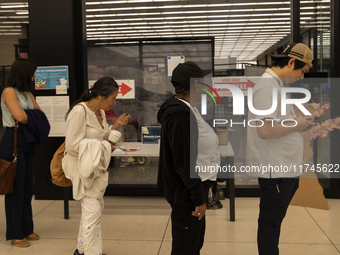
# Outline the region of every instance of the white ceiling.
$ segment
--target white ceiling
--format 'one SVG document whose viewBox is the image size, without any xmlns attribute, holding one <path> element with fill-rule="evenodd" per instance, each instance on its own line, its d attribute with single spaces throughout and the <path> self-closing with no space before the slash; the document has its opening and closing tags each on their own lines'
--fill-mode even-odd
<svg viewBox="0 0 340 255">
<path fill-rule="evenodd" d="M 153 38 L 196 37 L 215 36 L 215 58 L 222 58 L 233 57 L 240 61 L 254 60 L 258 56 L 272 46 L 289 37 L 290 31 L 290 1 L 264 0 L 253 1 L 247 0 L 192 0 L 188 1 L 174 0 L 131 0 L 103 1 L 87 0 L 86 4 L 87 28 L 87 40 L 109 40 Z M 28 3 L 15 0 L 1 0 L 0 7 L 0 36 L 21 34 L 21 23 L 28 23 Z M 312 0 L 306 1 L 300 0 L 301 31 L 316 27 L 320 30 L 330 30 L 330 0 Z"/>
</svg>

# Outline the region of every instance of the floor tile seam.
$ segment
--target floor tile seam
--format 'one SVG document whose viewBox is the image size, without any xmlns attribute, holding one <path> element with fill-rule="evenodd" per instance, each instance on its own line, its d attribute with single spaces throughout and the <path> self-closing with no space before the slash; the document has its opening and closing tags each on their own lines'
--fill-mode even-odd
<svg viewBox="0 0 340 255">
<path fill-rule="evenodd" d="M 204 243 L 220 243 L 237 244 L 257 244 L 257 242 L 256 241 L 252 242 L 248 242 L 232 241 L 209 241 L 205 240 Z M 280 242 L 280 246 L 281 244 L 290 245 L 326 245 L 333 246 L 333 244 L 329 243 L 296 243 L 284 242 Z M 164 242 L 171 242 L 171 240 L 164 240 Z"/>
<path fill-rule="evenodd" d="M 135 242 L 137 241 L 142 242 L 160 242 L 163 240 L 159 239 L 149 239 L 145 240 L 137 239 L 114 239 L 104 238 L 101 240 L 106 241 L 120 241 Z"/>
<path fill-rule="evenodd" d="M 167 227 L 168 228 L 171 217 L 171 215 L 170 215 L 167 222 L 164 233 L 163 234 L 163 235 L 159 248 L 157 255 L 159 255 L 161 250 L 164 239 L 167 231 Z"/>
<path fill-rule="evenodd" d="M 52 202 L 40 211 L 33 215 L 33 219 L 35 217 L 45 210 L 50 206 L 56 202 L 56 200 L 53 200 Z"/>
<path fill-rule="evenodd" d="M 246 242 L 234 241 L 236 242 L 232 241 L 209 241 L 205 240 L 204 243 L 250 243 L 257 244 L 257 243 L 256 241 L 252 242 Z M 164 242 L 172 242 L 172 240 L 164 240 Z"/>
<path fill-rule="evenodd" d="M 296 243 L 288 242 L 281 242 L 280 240 L 280 244 L 284 244 L 295 245 L 295 244 L 302 245 L 307 245 L 305 244 L 310 245 L 327 245 L 334 246 L 334 244 L 329 242 L 327 243 L 313 243 L 305 242 L 307 243 L 300 242 Z"/>
<path fill-rule="evenodd" d="M 163 242 L 172 242 L 172 240 L 156 239 L 129 239 L 123 238 L 125 239 L 117 238 L 102 238 L 103 241 L 137 241 L 156 242 L 160 241 Z M 284 242 L 280 242 L 280 244 L 293 244 L 306 245 L 304 244 L 313 245 L 340 245 L 340 244 L 326 243 L 310 243 L 308 242 L 304 243 L 298 242 L 300 243 Z M 75 240 L 74 236 L 69 238 L 65 237 L 41 237 L 40 241 L 41 240 Z M 256 241 L 252 242 L 232 241 L 213 241 L 205 240 L 205 243 L 240 243 L 244 244 L 249 243 L 256 243 Z M 0 241 L 2 241 L 6 238 L 2 238 Z"/>
<path fill-rule="evenodd" d="M 103 241 L 133 241 L 131 242 L 139 241 L 154 242 L 158 242 L 163 241 L 160 239 L 150 239 L 146 240 L 136 239 L 114 239 L 106 238 L 102 238 Z M 50 240 L 75 240 L 77 239 L 73 237 L 71 238 L 58 238 L 60 237 L 53 238 L 49 238 L 41 237 L 39 241 Z M 0 242 L 4 240 L 5 240 L 5 238 L 1 238 L 3 239 L 0 239 Z"/>
<path fill-rule="evenodd" d="M 306 207 L 304 207 L 306 211 L 317 225 L 327 238 L 329 241 L 334 247 L 338 252 L 340 255 L 340 251 L 332 241 L 330 238 L 321 227 L 316 220 L 308 210 Z"/>
</svg>

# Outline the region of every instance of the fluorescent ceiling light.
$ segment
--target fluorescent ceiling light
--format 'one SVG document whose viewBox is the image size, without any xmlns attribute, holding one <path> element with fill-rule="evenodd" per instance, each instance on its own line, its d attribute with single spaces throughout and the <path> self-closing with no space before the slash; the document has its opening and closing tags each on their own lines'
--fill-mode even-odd
<svg viewBox="0 0 340 255">
<path fill-rule="evenodd" d="M 0 8 L 6 9 L 9 8 L 23 8 L 28 7 L 28 4 L 24 5 L 0 5 Z"/>
<path fill-rule="evenodd" d="M 4 21 L 0 22 L 0 23 L 5 24 L 20 24 L 23 22 L 17 21 Z"/>
<path fill-rule="evenodd" d="M 26 16 L 9 16 L 10 19 L 27 19 L 30 17 Z"/>
<path fill-rule="evenodd" d="M 97 12 L 106 11 L 110 11 L 110 8 L 106 8 L 104 9 L 87 9 L 86 12 Z"/>
<path fill-rule="evenodd" d="M 6 31 L 15 32 L 21 32 L 21 29 L 1 29 L 0 27 L 0 31 L 3 32 L 8 32 Z"/>
<path fill-rule="evenodd" d="M 21 35 L 21 33 L 0 33 L 0 35 Z"/>
<path fill-rule="evenodd" d="M 16 11 L 16 14 L 19 15 L 25 15 L 30 13 L 27 11 Z M 27 17 L 28 17 L 28 16 L 27 15 Z"/>
<path fill-rule="evenodd" d="M 178 1 L 180 0 L 125 0 L 123 1 L 104 1 L 90 2 L 86 2 L 86 5 L 90 5 L 107 4 L 119 4 L 128 3 L 145 2 L 166 2 L 173 1 L 171 2 Z"/>
<path fill-rule="evenodd" d="M 217 57 L 222 52 L 228 52 L 228 55 L 235 55 L 240 59 L 254 59 L 261 52 L 290 34 L 290 1 L 283 1 L 255 3 L 250 1 L 243 3 L 203 4 L 191 4 L 193 2 L 180 2 L 189 4 L 177 5 L 170 5 L 162 4 L 158 6 L 154 5 L 149 7 L 146 4 L 138 7 L 130 3 L 137 1 L 105 1 L 105 3 L 129 3 L 132 5 L 123 5 L 122 8 L 113 8 L 107 7 L 111 12 L 104 10 L 108 14 L 113 14 L 120 19 L 98 19 L 94 18 L 106 14 L 88 15 L 88 36 L 99 38 L 101 37 L 118 39 L 136 38 L 167 37 L 171 38 L 196 35 L 215 36 L 216 43 L 215 45 Z M 326 15 L 329 7 L 325 5 L 321 8 L 304 8 L 301 9 L 301 26 L 317 24 L 319 26 L 325 24 L 321 29 L 329 25 L 329 17 L 320 17 L 319 15 Z M 244 6 L 244 9 L 240 8 L 223 10 L 223 6 Z M 165 10 L 165 12 L 157 12 L 158 17 L 154 12 L 150 12 L 151 9 Z M 94 7 L 90 12 L 95 12 L 95 9 L 103 9 L 103 5 Z M 134 18 L 130 17 L 141 10 L 144 13 L 138 13 L 138 17 Z M 317 3 L 322 1 L 300 1 L 306 3 Z M 156 2 L 151 0 L 139 1 L 139 3 Z M 284 10 L 278 14 L 276 10 Z M 123 21 L 125 25 L 118 23 Z M 126 16 L 125 10 L 129 11 Z M 221 15 L 215 15 L 214 13 L 223 14 Z M 235 13 L 238 9 L 240 13 Z M 113 11 L 123 11 L 119 13 Z M 206 16 L 210 13 L 214 15 Z M 234 53 L 235 49 L 239 52 Z M 274 5 L 279 8 L 273 8 Z M 146 13 L 145 9 L 149 9 Z M 251 13 L 243 13 L 249 11 Z"/>
<path fill-rule="evenodd" d="M 7 26 L 9 25 L 6 26 L 0 25 L 0 28 L 21 28 L 21 26 L 17 26 L 13 25 L 14 26 Z"/>
</svg>

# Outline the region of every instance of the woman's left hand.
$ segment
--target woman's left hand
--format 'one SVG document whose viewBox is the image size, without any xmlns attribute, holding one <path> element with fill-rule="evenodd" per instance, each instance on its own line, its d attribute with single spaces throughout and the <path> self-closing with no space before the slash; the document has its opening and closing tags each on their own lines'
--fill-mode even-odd
<svg viewBox="0 0 340 255">
<path fill-rule="evenodd" d="M 130 114 L 128 115 L 127 116 L 125 112 L 123 115 L 122 113 L 121 117 L 120 115 L 116 121 L 119 125 L 127 125 L 131 116 Z"/>
<path fill-rule="evenodd" d="M 123 114 L 117 118 L 117 119 L 114 124 L 111 128 L 113 131 L 113 129 L 115 130 L 119 130 L 117 129 L 121 126 L 119 125 L 127 125 L 131 117 L 130 113 L 127 117 L 126 113 Z"/>
</svg>

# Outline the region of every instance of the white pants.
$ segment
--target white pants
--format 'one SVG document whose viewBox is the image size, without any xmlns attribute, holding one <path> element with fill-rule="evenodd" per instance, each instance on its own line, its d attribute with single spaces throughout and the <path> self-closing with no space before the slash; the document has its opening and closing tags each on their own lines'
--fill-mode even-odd
<svg viewBox="0 0 340 255">
<path fill-rule="evenodd" d="M 102 213 L 104 206 L 104 202 L 103 198 L 99 199 L 87 197 L 80 199 L 82 212 L 80 224 L 78 238 L 78 243 L 77 248 L 79 253 L 83 253 L 86 255 L 102 255 L 102 247 L 101 224 L 101 219 Z"/>
</svg>

